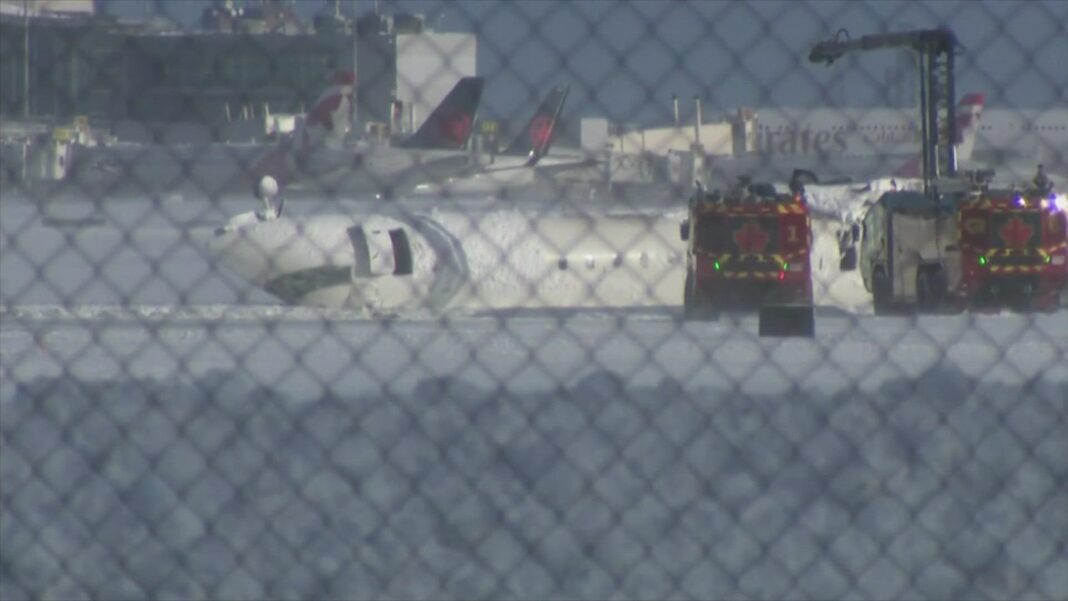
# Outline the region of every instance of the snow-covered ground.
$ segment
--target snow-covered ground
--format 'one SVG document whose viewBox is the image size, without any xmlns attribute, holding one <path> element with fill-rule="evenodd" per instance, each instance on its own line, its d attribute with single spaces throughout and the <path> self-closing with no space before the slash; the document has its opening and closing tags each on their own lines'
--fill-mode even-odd
<svg viewBox="0 0 1068 601">
<path fill-rule="evenodd" d="M 5 197 L 0 214 L 0 597 L 422 598 L 455 597 L 1066 598 L 1068 582 L 1068 314 L 876 318 L 844 303 L 821 303 L 814 339 L 761 339 L 751 317 L 684 323 L 676 307 L 630 312 L 503 313 L 375 322 L 353 313 L 281 307 L 266 295 L 212 268 L 196 237 L 249 205 L 243 198 L 216 205 L 182 197 L 150 203 L 131 201 L 34 205 Z M 43 219 L 102 218 L 94 227 L 55 229 Z M 819 220 L 831 229 L 844 210 Z M 330 210 L 308 202 L 291 210 Z"/>
</svg>

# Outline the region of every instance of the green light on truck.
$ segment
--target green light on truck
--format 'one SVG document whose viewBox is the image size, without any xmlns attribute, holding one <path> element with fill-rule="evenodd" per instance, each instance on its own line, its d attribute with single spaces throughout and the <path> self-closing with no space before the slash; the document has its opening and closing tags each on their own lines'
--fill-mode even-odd
<svg viewBox="0 0 1068 601">
<path fill-rule="evenodd" d="M 789 270 L 789 264 L 788 262 L 784 262 L 782 265 L 782 271 L 784 271 L 784 272 Z"/>
<path fill-rule="evenodd" d="M 717 259 L 713 264 L 714 269 L 717 271 L 721 270 L 721 265 L 719 261 Z"/>
<path fill-rule="evenodd" d="M 982 266 L 986 266 L 987 262 L 987 260 L 985 256 L 979 256 L 978 261 L 979 265 Z"/>
</svg>

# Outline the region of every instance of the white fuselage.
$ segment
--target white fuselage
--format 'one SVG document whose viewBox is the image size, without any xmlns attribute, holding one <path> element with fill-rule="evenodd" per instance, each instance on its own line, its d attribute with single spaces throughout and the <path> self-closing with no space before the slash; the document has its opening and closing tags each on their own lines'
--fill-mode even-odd
<svg viewBox="0 0 1068 601">
<path fill-rule="evenodd" d="M 1038 164 L 1043 164 L 1048 175 L 1058 189 L 1063 190 L 1068 186 L 1068 109 L 1049 110 L 991 110 L 986 113 L 979 128 L 972 166 L 995 169 L 1002 180 L 1014 182 L 1031 181 Z"/>
<path fill-rule="evenodd" d="M 917 177 L 921 175 L 921 131 L 914 110 L 881 108 L 867 109 L 800 109 L 779 108 L 758 110 L 756 149 L 741 155 L 707 157 L 705 161 L 705 183 L 714 188 L 732 184 L 740 175 L 759 180 L 787 181 L 796 169 L 813 172 L 821 182 L 846 181 L 863 181 L 887 177 Z M 958 165 L 970 158 L 983 106 L 981 95 L 967 95 L 958 106 L 957 119 L 962 142 L 957 145 Z"/>
<path fill-rule="evenodd" d="M 596 168 L 597 162 L 582 155 L 560 156 L 549 155 L 541 158 L 533 167 L 527 164 L 528 158 L 513 156 L 496 156 L 492 163 L 484 163 L 473 173 L 452 177 L 440 182 L 428 182 L 416 186 L 412 192 L 414 197 L 435 198 L 486 197 L 503 198 L 531 188 L 539 184 L 547 184 L 549 192 L 557 188 L 566 179 L 560 176 L 565 173 L 576 174 L 582 173 L 586 176 L 584 180 L 592 185 L 597 174 L 592 176 L 588 172 Z"/>
<path fill-rule="evenodd" d="M 471 155 L 465 151 L 410 149 L 374 144 L 340 149 L 322 148 L 311 151 L 293 166 L 293 176 L 286 186 L 287 190 L 307 190 L 334 193 L 360 194 L 364 193 L 390 195 L 404 192 L 423 182 L 441 181 L 449 177 L 469 171 L 471 163 Z"/>
<path fill-rule="evenodd" d="M 913 110 L 881 108 L 868 110 L 819 108 L 809 109 L 770 108 L 758 110 L 757 153 L 767 156 L 841 156 L 899 155 L 915 153 L 920 142 L 920 130 Z"/>
<path fill-rule="evenodd" d="M 879 108 L 867 109 L 792 109 L 774 108 L 758 109 L 758 153 L 734 161 L 713 159 L 728 176 L 748 170 L 769 172 L 780 178 L 795 168 L 813 169 L 824 179 L 844 177 L 860 180 L 892 175 L 920 152 L 920 132 L 917 120 L 917 108 Z M 993 168 L 1011 180 L 1030 179 L 1039 163 L 1044 164 L 1050 176 L 1064 178 L 1068 168 L 1068 109 L 1010 109 L 983 107 L 981 118 L 975 126 L 974 144 L 968 149 L 958 149 L 961 169 Z"/>
<path fill-rule="evenodd" d="M 469 310 L 675 306 L 681 304 L 684 264 L 678 217 L 642 215 L 614 216 L 540 216 L 514 210 L 485 212 L 437 211 L 422 214 L 328 215 L 260 220 L 250 213 L 237 216 L 215 234 L 207 245 L 226 269 L 292 304 L 359 310 L 372 314 L 438 313 L 448 310 Z"/>
<path fill-rule="evenodd" d="M 799 108 L 765 108 L 756 110 L 758 117 L 758 148 L 762 153 L 775 155 L 835 154 L 849 156 L 870 154 L 874 152 L 890 154 L 915 150 L 920 140 L 918 109 L 878 107 L 869 109 Z M 1012 109 L 983 107 L 981 121 L 977 127 L 975 152 L 980 153 L 995 151 L 1014 152 L 1022 155 L 1031 153 L 1036 147 L 1068 148 L 1068 108 L 1047 109 Z"/>
<path fill-rule="evenodd" d="M 1006 155 L 1064 164 L 1068 159 L 1065 155 L 1068 150 L 1068 107 L 1048 110 L 1022 109 L 986 109 L 977 133 L 976 153 L 978 158 L 985 158 L 989 156 Z"/>
</svg>

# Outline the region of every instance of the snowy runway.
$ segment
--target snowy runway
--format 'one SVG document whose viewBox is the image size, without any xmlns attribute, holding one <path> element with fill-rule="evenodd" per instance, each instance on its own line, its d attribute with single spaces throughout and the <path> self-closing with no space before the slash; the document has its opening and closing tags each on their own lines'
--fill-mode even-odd
<svg viewBox="0 0 1068 601">
<path fill-rule="evenodd" d="M 911 319 L 823 317 L 815 340 L 761 340 L 751 319 L 688 325 L 673 315 L 475 318 L 394 322 L 253 308 L 63 311 L 41 308 L 6 310 L 0 335 L 4 372 L 0 403 L 4 504 L 4 598 L 145 595 L 256 597 L 627 597 L 1063 597 L 1068 496 L 1058 484 L 1068 475 L 1068 337 L 1063 316 Z"/>
<path fill-rule="evenodd" d="M 297 396 L 313 396 L 323 391 L 406 393 L 426 377 L 462 376 L 480 384 L 523 392 L 574 382 L 593 370 L 606 369 L 622 375 L 633 385 L 649 385 L 667 377 L 686 388 L 728 383 L 749 394 L 779 392 L 791 388 L 835 393 L 862 385 L 872 389 L 903 376 L 913 377 L 935 368 L 953 368 L 976 378 L 1023 384 L 1035 381 L 1068 382 L 1068 315 L 1007 316 L 875 317 L 819 312 L 816 337 L 811 340 L 759 339 L 755 316 L 727 315 L 717 323 L 682 322 L 679 310 L 561 312 L 544 315 L 508 312 L 408 320 L 371 320 L 356 312 L 273 306 L 126 307 L 106 306 L 20 306 L 0 309 L 4 335 L 0 342 L 9 383 L 62 373 L 90 379 L 156 376 L 193 376 L 222 368 L 244 369 L 254 380 L 278 386 Z"/>
</svg>

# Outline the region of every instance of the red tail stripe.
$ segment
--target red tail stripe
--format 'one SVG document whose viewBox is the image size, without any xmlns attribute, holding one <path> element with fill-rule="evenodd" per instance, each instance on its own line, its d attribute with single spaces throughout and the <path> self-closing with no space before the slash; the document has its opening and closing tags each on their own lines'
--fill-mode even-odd
<svg viewBox="0 0 1068 601">
<path fill-rule="evenodd" d="M 973 106 L 977 105 L 981 107 L 985 104 L 985 93 L 968 93 L 960 100 L 960 106 Z"/>
<path fill-rule="evenodd" d="M 321 125 L 328 130 L 333 130 L 333 122 L 331 116 L 339 107 L 342 99 L 342 95 L 338 94 L 323 99 L 316 105 L 308 116 L 307 121 L 307 125 L 317 124 Z"/>
</svg>

